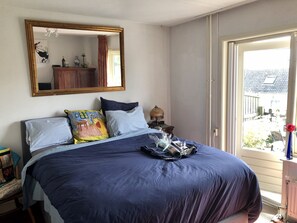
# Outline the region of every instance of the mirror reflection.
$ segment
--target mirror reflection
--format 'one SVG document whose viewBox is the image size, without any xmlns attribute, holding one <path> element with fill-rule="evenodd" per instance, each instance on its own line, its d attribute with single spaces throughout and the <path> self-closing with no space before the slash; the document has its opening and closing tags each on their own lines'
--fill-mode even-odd
<svg viewBox="0 0 297 223">
<path fill-rule="evenodd" d="M 80 93 L 85 92 L 124 90 L 124 77 L 123 38 L 123 28 L 93 26 L 31 21 L 26 20 L 27 39 L 31 76 L 32 92 L 33 96 L 56 94 Z"/>
</svg>

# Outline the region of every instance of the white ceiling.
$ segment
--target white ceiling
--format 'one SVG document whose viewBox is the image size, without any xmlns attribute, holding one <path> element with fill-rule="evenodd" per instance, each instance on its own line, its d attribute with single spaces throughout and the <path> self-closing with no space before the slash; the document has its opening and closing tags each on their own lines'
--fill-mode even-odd
<svg viewBox="0 0 297 223">
<path fill-rule="evenodd" d="M 158 25 L 171 26 L 186 22 L 210 13 L 227 9 L 252 2 L 257 0 L 78 0 L 1 0 L 1 4 L 24 8 L 28 8 L 40 10 L 68 13 L 91 16 L 118 19 L 122 19 L 142 23 Z"/>
</svg>

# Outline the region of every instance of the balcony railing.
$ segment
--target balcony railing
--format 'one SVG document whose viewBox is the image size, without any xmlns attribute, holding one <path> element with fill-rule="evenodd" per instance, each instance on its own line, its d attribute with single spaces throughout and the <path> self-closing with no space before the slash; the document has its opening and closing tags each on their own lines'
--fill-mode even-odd
<svg viewBox="0 0 297 223">
<path fill-rule="evenodd" d="M 261 111 L 259 111 L 259 96 L 245 94 L 244 97 L 244 121 L 247 120 L 255 118 L 257 116 L 263 112 Z"/>
</svg>

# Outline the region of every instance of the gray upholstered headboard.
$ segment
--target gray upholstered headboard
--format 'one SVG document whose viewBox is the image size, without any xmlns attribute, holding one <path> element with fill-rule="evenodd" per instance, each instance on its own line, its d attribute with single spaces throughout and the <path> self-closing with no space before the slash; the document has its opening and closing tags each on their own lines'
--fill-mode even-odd
<svg viewBox="0 0 297 223">
<path fill-rule="evenodd" d="M 25 121 L 21 121 L 21 129 L 22 151 L 23 161 L 23 165 L 24 165 L 29 161 L 31 157 L 30 148 L 26 141 L 26 127 L 25 122 L 28 120 L 23 120 Z"/>
</svg>

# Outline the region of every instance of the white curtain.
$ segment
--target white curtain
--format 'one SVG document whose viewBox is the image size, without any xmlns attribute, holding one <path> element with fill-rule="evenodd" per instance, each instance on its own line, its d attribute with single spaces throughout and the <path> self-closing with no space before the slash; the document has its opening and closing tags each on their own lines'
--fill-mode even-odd
<svg viewBox="0 0 297 223">
<path fill-rule="evenodd" d="M 238 67 L 237 66 L 237 59 L 238 49 L 237 45 L 233 42 L 229 42 L 228 45 L 228 79 L 227 83 L 228 89 L 228 96 L 227 123 L 227 131 L 226 148 L 227 152 L 228 152 L 235 155 L 236 149 L 236 136 L 237 134 L 235 133 L 236 129 L 237 105 L 236 107 L 237 102 L 237 98 L 233 96 L 237 94 L 237 81 L 238 83 L 237 71 Z"/>
<path fill-rule="evenodd" d="M 291 37 L 290 48 L 290 64 L 289 71 L 288 88 L 287 109 L 287 113 L 286 124 L 291 123 L 295 125 L 296 125 L 296 108 L 297 102 L 296 104 L 297 94 L 296 86 L 297 87 L 296 79 L 297 80 L 296 76 L 297 60 L 297 33 L 295 32 L 296 33 L 292 33 Z M 286 148 L 288 148 L 288 138 L 289 134 L 287 131 L 286 138 Z M 293 148 L 295 148 L 294 143 L 294 138 L 296 137 L 293 137 Z M 296 150 L 293 149 L 293 153 L 295 152 L 296 154 Z"/>
<path fill-rule="evenodd" d="M 287 103 L 288 101 L 287 112 L 287 118 L 286 123 L 289 123 L 296 124 L 296 85 L 297 87 L 296 80 L 296 73 L 297 55 L 296 57 L 297 51 L 297 40 L 296 33 L 291 34 L 290 53 L 290 62 L 289 73 L 289 77 L 288 84 L 289 82 L 288 98 Z"/>
</svg>

